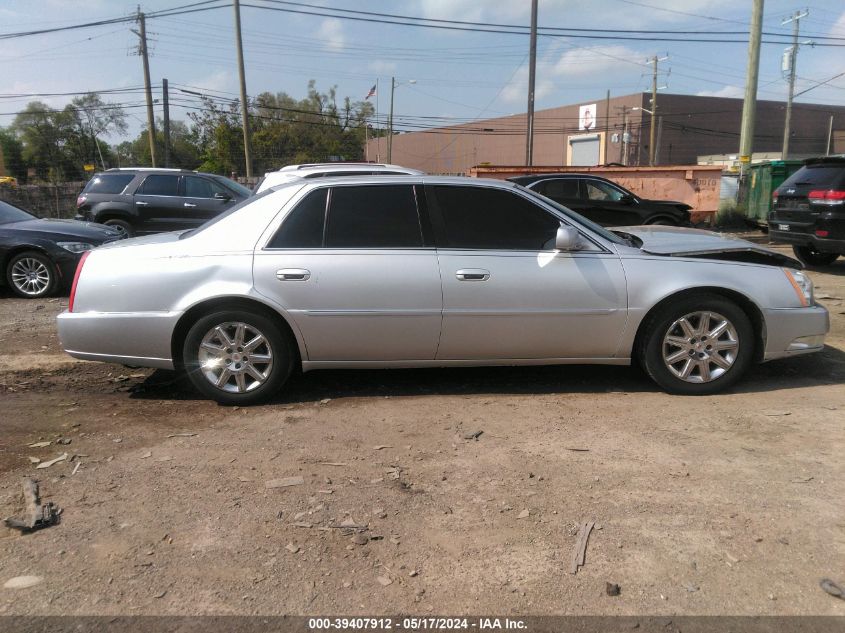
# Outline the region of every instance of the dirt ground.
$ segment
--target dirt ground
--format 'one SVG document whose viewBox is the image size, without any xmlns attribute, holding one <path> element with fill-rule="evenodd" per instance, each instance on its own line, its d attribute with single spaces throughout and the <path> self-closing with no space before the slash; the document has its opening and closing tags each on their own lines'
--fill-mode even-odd
<svg viewBox="0 0 845 633">
<path fill-rule="evenodd" d="M 691 614 L 845 614 L 845 603 L 819 589 L 822 577 L 845 583 L 845 518 L 841 493 L 845 474 L 845 259 L 812 275 L 832 317 L 832 330 L 824 353 L 757 366 L 733 392 L 711 397 L 690 398 L 665 395 L 634 368 L 576 367 L 314 372 L 296 378 L 273 404 L 249 408 L 225 408 L 204 400 L 163 372 L 76 361 L 60 353 L 53 321 L 67 300 L 24 301 L 0 294 L 0 516 L 21 514 L 20 481 L 26 475 L 39 479 L 44 498 L 62 507 L 61 524 L 25 536 L 0 526 L 0 585 L 17 576 L 40 576 L 41 583 L 26 589 L 0 588 L 0 614 Z M 595 521 L 582 570 L 569 573 L 579 524 Z M 270 489 L 268 481 L 300 476 L 303 483 Z M 30 458 L 49 460 L 67 453 L 68 459 L 39 470 Z M 622 595 L 606 596 L 605 583 L 619 583 Z"/>
</svg>

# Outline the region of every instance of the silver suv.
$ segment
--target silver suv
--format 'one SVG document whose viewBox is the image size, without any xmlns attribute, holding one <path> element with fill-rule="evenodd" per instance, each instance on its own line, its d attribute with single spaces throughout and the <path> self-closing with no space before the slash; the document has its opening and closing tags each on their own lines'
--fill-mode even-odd
<svg viewBox="0 0 845 633">
<path fill-rule="evenodd" d="M 352 176 L 399 175 L 424 175 L 424 172 L 392 164 L 366 163 L 344 163 L 332 162 L 330 163 L 317 163 L 286 166 L 277 171 L 269 172 L 260 180 L 255 188 L 256 194 L 275 186 L 303 178 L 307 179 L 314 178 Z"/>
</svg>

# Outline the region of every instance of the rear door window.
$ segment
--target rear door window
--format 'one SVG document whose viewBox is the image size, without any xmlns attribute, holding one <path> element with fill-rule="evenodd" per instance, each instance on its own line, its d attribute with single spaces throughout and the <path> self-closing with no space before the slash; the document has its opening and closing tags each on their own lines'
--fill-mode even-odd
<svg viewBox="0 0 845 633">
<path fill-rule="evenodd" d="M 373 185 L 366 186 L 334 187 L 331 191 L 325 231 L 325 244 L 327 248 L 409 248 L 420 247 L 424 244 L 413 186 L 409 185 Z"/>
<path fill-rule="evenodd" d="M 164 196 L 177 196 L 178 192 L 179 176 L 173 175 L 149 175 L 144 181 L 139 189 L 136 193 L 141 195 Z"/>
<path fill-rule="evenodd" d="M 438 237 L 438 246 L 452 248 L 502 250 L 541 250 L 552 248 L 557 230 L 561 225 L 560 219 L 515 193 L 490 188 L 465 186 L 434 186 L 434 191 L 443 226 Z"/>
<path fill-rule="evenodd" d="M 323 232 L 328 190 L 325 188 L 310 192 L 288 215 L 279 229 L 269 243 L 267 248 L 321 248 L 323 243 Z"/>
<path fill-rule="evenodd" d="M 102 174 L 94 177 L 87 183 L 83 191 L 85 193 L 119 194 L 123 192 L 126 187 L 134 178 L 135 174 Z"/>
</svg>

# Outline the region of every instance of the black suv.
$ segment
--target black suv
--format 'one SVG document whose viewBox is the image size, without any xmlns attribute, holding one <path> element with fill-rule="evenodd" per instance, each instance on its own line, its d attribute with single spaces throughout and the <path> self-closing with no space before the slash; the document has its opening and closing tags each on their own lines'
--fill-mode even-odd
<svg viewBox="0 0 845 633">
<path fill-rule="evenodd" d="M 177 169 L 122 168 L 108 170 L 94 175 L 77 199 L 77 219 L 97 222 L 111 226 L 129 236 L 195 228 L 252 195 L 248 189 L 222 176 Z"/>
<path fill-rule="evenodd" d="M 772 209 L 768 218 L 769 236 L 771 242 L 792 244 L 795 255 L 804 264 L 810 266 L 820 266 L 832 264 L 839 255 L 845 254 L 845 155 L 810 159 L 796 172 L 788 178 L 774 191 Z"/>
<path fill-rule="evenodd" d="M 690 205 L 674 201 L 659 201 L 642 199 L 610 180 L 596 176 L 584 174 L 543 174 L 512 177 L 508 180 L 524 186 L 553 200 L 597 223 L 606 226 L 621 226 L 646 224 L 663 225 L 690 226 Z"/>
</svg>

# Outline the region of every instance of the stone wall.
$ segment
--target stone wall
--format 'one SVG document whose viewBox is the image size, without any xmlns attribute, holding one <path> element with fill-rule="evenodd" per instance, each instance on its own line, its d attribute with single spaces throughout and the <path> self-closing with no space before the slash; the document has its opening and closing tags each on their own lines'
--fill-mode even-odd
<svg viewBox="0 0 845 633">
<path fill-rule="evenodd" d="M 85 182 L 63 182 L 56 185 L 42 184 L 10 186 L 0 184 L 0 199 L 26 210 L 39 217 L 62 218 L 73 218 L 76 212 L 76 199 L 83 189 Z"/>
</svg>

